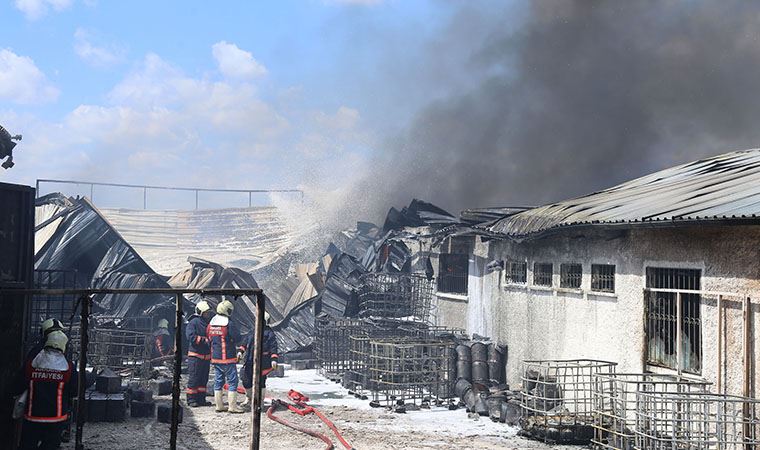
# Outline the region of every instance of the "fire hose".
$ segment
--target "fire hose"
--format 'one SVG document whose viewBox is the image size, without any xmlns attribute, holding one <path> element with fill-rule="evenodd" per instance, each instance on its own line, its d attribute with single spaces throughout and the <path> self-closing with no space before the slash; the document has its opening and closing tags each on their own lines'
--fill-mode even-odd
<svg viewBox="0 0 760 450">
<path fill-rule="evenodd" d="M 347 450 L 355 450 L 343 437 L 335 425 L 325 416 L 319 411 L 313 407 L 308 405 L 309 398 L 302 394 L 294 390 L 289 390 L 288 397 L 295 403 L 293 404 L 277 399 L 273 399 L 271 405 L 267 411 L 267 417 L 272 420 L 285 426 L 321 440 L 326 444 L 325 450 L 334 450 L 334 445 L 330 437 L 318 431 L 299 426 L 278 417 L 274 414 L 279 406 L 285 407 L 293 413 L 303 416 L 310 414 L 314 414 L 326 425 L 345 448 Z"/>
</svg>

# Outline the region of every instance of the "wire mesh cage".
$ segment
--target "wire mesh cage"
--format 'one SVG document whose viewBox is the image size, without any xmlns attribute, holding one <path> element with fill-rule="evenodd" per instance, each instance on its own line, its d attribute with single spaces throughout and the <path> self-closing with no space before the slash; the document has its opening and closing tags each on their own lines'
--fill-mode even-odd
<svg viewBox="0 0 760 450">
<path fill-rule="evenodd" d="M 118 374 L 130 379 L 146 377 L 150 369 L 150 350 L 151 340 L 149 334 L 135 331 L 112 328 L 93 328 L 88 331 L 89 338 L 87 354 L 88 364 L 97 369 L 109 368 Z M 73 357 L 77 360 L 80 346 L 80 330 L 78 326 L 73 328 L 70 343 L 70 347 L 74 353 Z"/>
<path fill-rule="evenodd" d="M 317 318 L 317 327 L 314 346 L 315 356 L 318 362 L 320 373 L 328 379 L 339 379 L 345 371 L 349 369 L 351 356 L 350 351 L 350 337 L 358 332 L 365 325 L 361 320 L 349 318 L 337 318 L 329 316 Z"/>
<path fill-rule="evenodd" d="M 390 273 L 369 273 L 361 277 L 361 286 L 359 292 L 359 317 L 405 318 L 425 322 L 429 321 L 433 294 L 433 281 L 421 274 Z"/>
<path fill-rule="evenodd" d="M 594 383 L 594 374 L 615 374 L 616 363 L 603 361 L 583 359 L 573 360 L 536 360 L 523 362 L 521 402 L 522 412 L 521 425 L 525 436 L 551 443 L 557 442 L 568 443 L 589 443 L 593 437 Z"/>
<path fill-rule="evenodd" d="M 455 354 L 456 341 L 448 339 L 403 339 L 370 340 L 368 344 L 369 348 L 368 371 L 369 383 L 372 387 L 373 399 L 380 405 L 391 407 L 397 405 L 429 403 L 452 397 L 456 375 Z"/>
<path fill-rule="evenodd" d="M 635 443 L 634 448 L 652 450 L 666 449 L 725 450 L 756 449 L 760 448 L 760 400 L 737 396 L 707 393 L 675 393 L 637 392 Z"/>
<path fill-rule="evenodd" d="M 664 374 L 620 373 L 611 374 L 605 373 L 594 374 L 594 390 L 593 395 L 594 435 L 591 443 L 597 448 L 628 450 L 633 448 L 635 440 L 637 393 L 641 392 L 658 393 L 678 393 L 707 392 L 710 382 L 686 378 L 681 376 Z"/>
<path fill-rule="evenodd" d="M 371 383 L 368 371 L 371 352 L 369 344 L 370 340 L 375 339 L 407 338 L 418 338 L 429 334 L 429 327 L 426 323 L 404 321 L 389 319 L 364 320 L 361 327 L 354 330 L 349 338 L 349 352 L 350 356 L 348 367 L 343 379 L 343 386 L 360 396 L 377 388 Z"/>
</svg>

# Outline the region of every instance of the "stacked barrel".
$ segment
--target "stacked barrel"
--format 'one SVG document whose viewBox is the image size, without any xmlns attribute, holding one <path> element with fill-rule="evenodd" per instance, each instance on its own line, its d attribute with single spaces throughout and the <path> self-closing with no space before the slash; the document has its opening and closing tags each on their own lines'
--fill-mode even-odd
<svg viewBox="0 0 760 450">
<path fill-rule="evenodd" d="M 474 413 L 504 422 L 516 420 L 518 409 L 513 405 L 507 404 L 511 396 L 505 381 L 506 347 L 498 345 L 492 342 L 476 341 L 462 343 L 456 347 L 456 368 L 457 380 L 455 386 L 455 392 L 470 413 Z"/>
</svg>

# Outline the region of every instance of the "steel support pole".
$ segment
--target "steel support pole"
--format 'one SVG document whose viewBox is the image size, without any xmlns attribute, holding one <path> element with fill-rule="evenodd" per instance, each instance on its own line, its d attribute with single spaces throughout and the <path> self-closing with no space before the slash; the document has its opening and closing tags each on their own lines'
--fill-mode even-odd
<svg viewBox="0 0 760 450">
<path fill-rule="evenodd" d="M 723 325 L 724 320 L 723 313 L 723 296 L 719 294 L 717 302 L 717 318 L 718 322 L 717 333 L 717 378 L 716 387 L 719 394 L 723 394 L 723 364 L 724 366 L 723 358 L 723 334 L 724 336 Z"/>
<path fill-rule="evenodd" d="M 143 188 L 144 192 L 144 210 L 148 209 L 147 208 L 147 187 L 145 187 Z"/>
<path fill-rule="evenodd" d="M 261 358 L 263 345 L 262 341 L 263 337 L 265 302 L 265 296 L 260 293 L 256 295 L 256 313 L 254 345 L 252 361 L 253 365 L 252 371 L 253 375 L 252 385 L 253 391 L 252 396 L 251 423 L 250 450 L 260 450 L 260 428 L 262 408 L 261 383 Z"/>
<path fill-rule="evenodd" d="M 195 209 L 198 210 L 198 199 L 199 193 L 198 195 L 198 190 L 195 190 Z"/>
<path fill-rule="evenodd" d="M 78 374 L 78 396 L 76 416 L 76 427 L 75 450 L 84 450 L 82 441 L 83 435 L 85 403 L 86 370 L 87 360 L 87 350 L 89 342 L 88 332 L 89 322 L 89 303 L 91 299 L 89 295 L 83 295 L 80 299 L 81 306 L 80 333 L 79 365 Z"/>
<path fill-rule="evenodd" d="M 249 199 L 249 208 L 252 207 L 252 192 L 249 191 L 248 193 Z"/>
<path fill-rule="evenodd" d="M 90 190 L 90 201 L 94 203 L 94 184 L 90 184 L 91 189 Z"/>
<path fill-rule="evenodd" d="M 176 450 L 177 446 L 177 439 L 179 418 L 180 398 L 180 380 L 182 357 L 182 304 L 182 294 L 177 293 L 176 298 L 175 337 L 175 347 L 172 394 L 172 410 L 170 432 L 170 450 Z"/>
</svg>

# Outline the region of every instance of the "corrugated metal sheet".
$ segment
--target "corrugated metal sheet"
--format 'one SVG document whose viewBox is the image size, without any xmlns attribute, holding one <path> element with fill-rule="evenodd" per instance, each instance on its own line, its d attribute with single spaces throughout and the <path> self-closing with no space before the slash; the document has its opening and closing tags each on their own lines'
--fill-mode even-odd
<svg viewBox="0 0 760 450">
<path fill-rule="evenodd" d="M 760 148 L 745 151 L 733 152 L 685 164 L 654 173 L 596 193 L 529 210 L 500 220 L 486 228 L 491 232 L 516 238 L 524 238 L 557 228 L 578 225 L 608 224 L 675 223 L 690 221 L 703 221 L 741 219 L 757 219 L 760 214 Z"/>
</svg>

